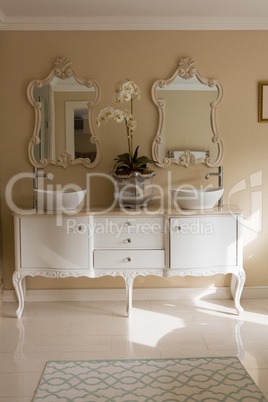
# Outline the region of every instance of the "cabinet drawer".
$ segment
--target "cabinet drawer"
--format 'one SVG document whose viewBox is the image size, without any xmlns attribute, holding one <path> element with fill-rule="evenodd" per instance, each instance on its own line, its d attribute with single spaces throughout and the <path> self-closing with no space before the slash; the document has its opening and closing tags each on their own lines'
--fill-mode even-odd
<svg viewBox="0 0 268 402">
<path fill-rule="evenodd" d="M 117 236 L 110 234 L 104 234 L 102 235 L 96 234 L 94 238 L 94 244 L 95 248 L 102 249 L 118 248 L 125 249 L 164 249 L 164 237 L 163 233 L 157 234 L 152 234 L 146 235 L 142 233 L 139 234 L 135 233 L 128 233 L 124 232 Z"/>
<path fill-rule="evenodd" d="M 94 250 L 94 268 L 118 268 L 116 269 L 125 268 L 164 268 L 164 250 L 104 250 Z"/>
<path fill-rule="evenodd" d="M 94 234 L 112 234 L 116 236 L 120 235 L 120 233 L 131 233 L 156 234 L 164 232 L 164 221 L 162 217 L 157 218 L 153 217 L 130 217 L 94 217 Z"/>
</svg>

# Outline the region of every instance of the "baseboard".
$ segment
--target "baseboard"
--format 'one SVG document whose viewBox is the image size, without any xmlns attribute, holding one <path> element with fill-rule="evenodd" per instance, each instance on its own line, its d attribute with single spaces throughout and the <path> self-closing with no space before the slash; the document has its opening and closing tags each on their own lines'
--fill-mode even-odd
<svg viewBox="0 0 268 402">
<path fill-rule="evenodd" d="M 106 301 L 118 301 L 125 300 L 126 296 L 125 289 L 55 289 L 45 290 L 27 290 L 26 294 L 25 301 Z M 214 288 L 134 288 L 133 295 L 133 300 L 167 300 L 204 299 L 231 299 L 230 289 L 226 287 L 216 287 Z M 246 287 L 243 289 L 242 298 L 246 299 L 261 298 L 268 298 L 268 286 L 263 286 L 259 287 Z M 17 298 L 14 290 L 3 290 L 3 302 L 16 302 Z"/>
</svg>

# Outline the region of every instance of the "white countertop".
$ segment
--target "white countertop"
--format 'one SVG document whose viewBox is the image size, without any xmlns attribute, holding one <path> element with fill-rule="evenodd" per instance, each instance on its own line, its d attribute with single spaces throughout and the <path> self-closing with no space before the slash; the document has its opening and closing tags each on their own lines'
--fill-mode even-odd
<svg viewBox="0 0 268 402">
<path fill-rule="evenodd" d="M 81 209 L 83 210 L 59 211 L 36 211 L 32 208 L 28 209 L 21 209 L 20 212 L 12 213 L 16 216 L 33 215 L 41 216 L 63 214 L 61 215 L 90 216 L 96 216 L 100 215 L 105 216 L 153 216 L 164 216 L 162 217 L 171 216 L 187 216 L 210 215 L 222 215 L 243 214 L 243 211 L 237 205 L 231 205 L 225 206 L 225 204 L 222 208 L 217 206 L 212 209 L 204 210 L 185 210 L 179 208 L 165 209 L 147 209 L 135 210 L 127 208 L 123 210 L 119 208 L 113 208 L 113 209 L 102 207 L 96 207 L 89 210 Z"/>
</svg>

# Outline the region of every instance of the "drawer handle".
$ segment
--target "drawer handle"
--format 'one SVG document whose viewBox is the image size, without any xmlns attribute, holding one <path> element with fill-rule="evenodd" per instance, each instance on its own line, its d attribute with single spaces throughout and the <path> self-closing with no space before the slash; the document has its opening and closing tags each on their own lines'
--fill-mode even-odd
<svg viewBox="0 0 268 402">
<path fill-rule="evenodd" d="M 131 243 L 131 239 L 129 238 L 125 240 L 125 243 Z"/>
<path fill-rule="evenodd" d="M 131 262 L 131 258 L 129 257 L 126 258 L 122 261 L 127 262 Z"/>
</svg>

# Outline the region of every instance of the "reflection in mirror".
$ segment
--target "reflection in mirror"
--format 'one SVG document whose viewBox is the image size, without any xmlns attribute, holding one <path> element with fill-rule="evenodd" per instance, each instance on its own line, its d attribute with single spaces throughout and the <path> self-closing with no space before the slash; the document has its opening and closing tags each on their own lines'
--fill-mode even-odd
<svg viewBox="0 0 268 402">
<path fill-rule="evenodd" d="M 73 125 L 69 127 L 72 128 L 71 132 L 69 136 L 71 138 L 71 142 L 70 147 L 74 145 L 74 149 L 70 149 L 70 153 L 76 158 L 89 158 L 93 162 L 96 157 L 96 145 L 91 143 L 91 135 L 88 118 L 88 108 L 82 109 L 74 109 L 73 118 Z M 72 140 L 74 136 L 74 141 Z"/>
<path fill-rule="evenodd" d="M 215 116 L 216 108 L 222 100 L 222 86 L 218 81 L 205 79 L 196 69 L 193 60 L 189 59 L 182 59 L 179 64 L 178 68 L 170 79 L 166 80 L 159 80 L 155 82 L 152 88 L 152 97 L 154 102 L 158 108 L 159 114 L 159 124 L 158 131 L 153 143 L 153 158 L 161 168 L 167 166 L 171 163 L 174 163 L 188 167 L 193 164 L 204 163 L 209 166 L 216 166 L 220 163 L 223 153 L 223 146 L 222 141 L 217 131 L 216 121 Z"/>
<path fill-rule="evenodd" d="M 35 123 L 34 132 L 29 144 L 29 158 L 33 165 L 37 167 L 44 167 L 49 163 L 65 167 L 79 163 L 83 163 L 87 167 L 94 167 L 100 161 L 100 143 L 99 139 L 95 133 L 93 111 L 100 98 L 100 91 L 99 86 L 96 81 L 82 79 L 74 70 L 71 62 L 67 59 L 63 58 L 56 60 L 54 67 L 49 76 L 42 80 L 35 80 L 30 83 L 28 87 L 28 98 L 35 111 Z"/>
</svg>

